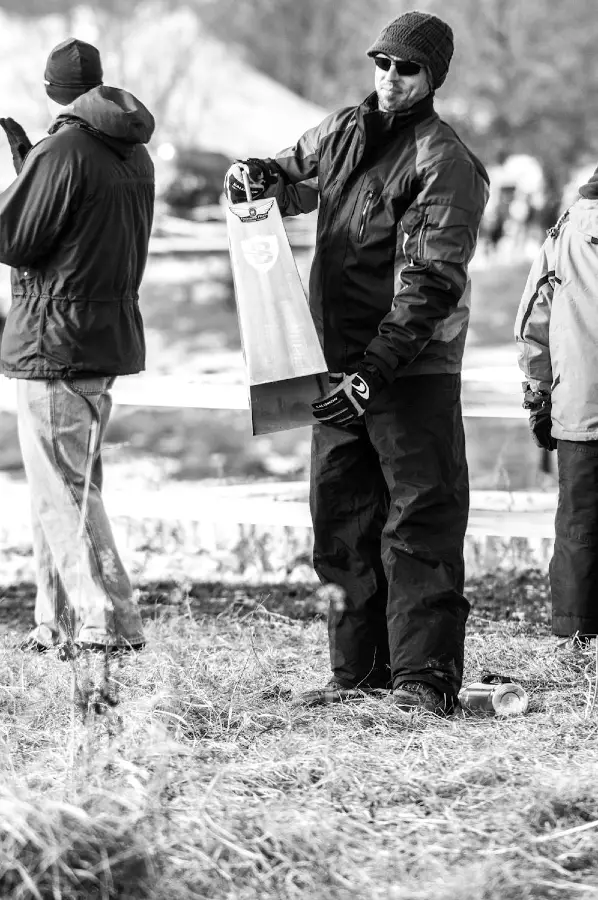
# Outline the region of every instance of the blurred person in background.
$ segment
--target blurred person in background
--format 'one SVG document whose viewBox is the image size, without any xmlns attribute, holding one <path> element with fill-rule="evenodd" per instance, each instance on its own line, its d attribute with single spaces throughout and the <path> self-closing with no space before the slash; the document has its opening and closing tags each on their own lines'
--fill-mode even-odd
<svg viewBox="0 0 598 900">
<path fill-rule="evenodd" d="M 110 651 L 143 647 L 144 637 L 141 620 L 128 577 L 117 551 L 102 499 L 102 443 L 111 410 L 111 389 L 116 376 L 137 373 L 145 368 L 145 342 L 137 295 L 147 257 L 154 202 L 154 169 L 145 145 L 154 131 L 154 119 L 141 102 L 126 91 L 104 85 L 99 50 L 71 37 L 51 50 L 45 72 L 45 88 L 53 121 L 48 136 L 33 147 L 22 127 L 12 119 L 0 120 L 7 135 L 18 175 L 10 187 L 0 195 L 0 261 L 12 267 L 12 302 L 2 339 L 0 355 L 3 375 L 17 379 L 18 427 L 24 466 L 31 493 L 37 587 L 35 626 L 22 648 L 42 652 L 67 640 L 85 648 Z"/>
<path fill-rule="evenodd" d="M 578 199 L 551 229 L 531 269 L 516 318 L 515 331 L 519 365 L 524 375 L 524 407 L 530 411 L 530 429 L 535 443 L 547 451 L 557 450 L 558 468 L 558 504 L 555 523 L 555 545 L 549 569 L 552 603 L 552 632 L 566 639 L 563 644 L 571 649 L 586 650 L 598 631 L 598 307 L 596 300 L 598 277 L 598 174 L 598 169 L 579 190 Z"/>
<path fill-rule="evenodd" d="M 375 90 L 360 106 L 338 110 L 273 159 L 241 161 L 249 171 L 253 197 L 275 196 L 284 216 L 319 210 L 316 247 L 310 282 L 310 303 L 331 376 L 332 390 L 314 404 L 311 480 L 311 509 L 315 535 L 314 564 L 321 582 L 341 587 L 345 604 L 330 609 L 329 628 L 332 680 L 323 687 L 304 694 L 303 702 L 313 704 L 356 699 L 389 687 L 400 709 L 421 708 L 442 714 L 453 710 L 462 680 L 465 626 L 470 606 L 464 596 L 463 544 L 468 516 L 469 492 L 461 407 L 461 366 L 469 316 L 470 288 L 467 270 L 488 196 L 488 178 L 482 165 L 434 110 L 434 94 L 446 78 L 454 47 L 451 26 L 438 18 L 415 10 L 390 21 L 367 52 L 373 58 Z M 224 185 L 229 201 L 245 201 L 241 170 L 234 164 Z"/>
</svg>

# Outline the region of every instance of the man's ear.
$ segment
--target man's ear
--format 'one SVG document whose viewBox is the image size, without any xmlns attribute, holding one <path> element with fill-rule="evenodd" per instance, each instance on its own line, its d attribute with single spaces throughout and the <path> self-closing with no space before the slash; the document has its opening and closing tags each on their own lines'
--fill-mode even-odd
<svg viewBox="0 0 598 900">
<path fill-rule="evenodd" d="M 428 87 L 430 94 L 434 94 L 435 89 L 434 88 L 432 75 L 430 71 L 427 67 L 423 67 L 426 75 Z"/>
</svg>

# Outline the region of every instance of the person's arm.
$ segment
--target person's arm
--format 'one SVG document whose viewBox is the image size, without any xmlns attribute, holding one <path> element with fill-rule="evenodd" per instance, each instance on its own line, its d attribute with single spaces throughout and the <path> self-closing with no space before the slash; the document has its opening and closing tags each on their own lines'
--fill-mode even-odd
<svg viewBox="0 0 598 900">
<path fill-rule="evenodd" d="M 309 213 L 317 208 L 319 192 L 318 179 L 319 143 L 331 120 L 331 115 L 318 126 L 305 132 L 295 145 L 278 153 L 275 159 L 265 161 L 271 164 L 273 169 L 277 174 L 276 185 L 267 193 L 276 197 L 282 216 L 291 216 L 302 213 Z"/>
<path fill-rule="evenodd" d="M 395 266 L 395 294 L 392 311 L 381 321 L 378 333 L 366 349 L 364 364 L 374 368 L 388 382 L 394 380 L 398 371 L 409 366 L 432 338 L 439 323 L 455 311 L 467 285 L 467 267 L 475 248 L 480 221 L 488 198 L 488 184 L 472 161 L 460 157 L 440 161 L 423 173 L 421 189 L 397 227 L 397 262 Z"/>
<path fill-rule="evenodd" d="M 543 450 L 552 451 L 558 446 L 552 435 L 552 370 L 549 345 L 550 318 L 555 284 L 559 282 L 555 272 L 555 237 L 549 236 L 533 263 L 520 304 L 515 325 L 515 334 L 519 365 L 527 380 L 523 382 L 524 398 L 523 405 L 529 412 L 529 426 L 534 441 Z"/>
<path fill-rule="evenodd" d="M 549 346 L 549 329 L 553 296 L 556 280 L 554 260 L 555 255 L 554 238 L 548 237 L 532 265 L 520 303 L 515 324 L 515 336 L 519 366 L 533 392 L 551 392 L 553 380 Z"/>
<path fill-rule="evenodd" d="M 20 173 L 15 180 L 0 196 L 0 262 L 14 267 L 33 266 L 49 254 L 60 239 L 61 233 L 79 201 L 81 179 L 77 177 L 78 160 L 59 152 L 53 141 L 49 139 L 41 142 L 30 151 Z"/>
<path fill-rule="evenodd" d="M 278 153 L 275 158 L 240 160 L 229 169 L 225 177 L 225 193 L 231 203 L 245 202 L 246 197 L 237 163 L 244 163 L 248 171 L 253 200 L 262 197 L 276 197 L 277 203 L 283 216 L 291 216 L 314 211 L 317 207 L 319 195 L 319 166 L 321 141 L 336 128 L 343 127 L 343 110 L 328 116 L 317 126 L 305 132 L 299 139 L 295 145 Z"/>
</svg>

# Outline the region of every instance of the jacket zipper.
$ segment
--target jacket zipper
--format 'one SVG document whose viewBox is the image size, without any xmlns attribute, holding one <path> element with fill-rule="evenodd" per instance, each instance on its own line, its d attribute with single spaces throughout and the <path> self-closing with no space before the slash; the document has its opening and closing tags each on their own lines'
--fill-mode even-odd
<svg viewBox="0 0 598 900">
<path fill-rule="evenodd" d="M 367 192 L 364 202 L 361 214 L 357 238 L 358 242 L 362 241 L 364 235 L 367 215 L 370 207 L 375 195 L 374 191 L 371 190 Z"/>
<path fill-rule="evenodd" d="M 429 217 L 425 216 L 420 232 L 418 240 L 418 258 L 423 258 L 424 250 L 424 244 L 425 234 L 428 227 L 428 218 Z"/>
<path fill-rule="evenodd" d="M 365 133 L 359 133 L 359 128 L 355 120 L 355 127 L 358 132 L 358 138 L 360 145 L 358 152 L 358 157 L 355 164 L 347 175 L 343 184 L 340 188 L 336 195 L 334 205 L 330 208 L 328 230 L 328 234 L 332 233 L 338 216 L 345 188 L 353 173 L 359 166 L 363 159 L 365 152 L 366 137 Z M 324 253 L 321 262 L 323 271 L 325 271 L 325 262 L 328 255 Z M 345 359 L 347 355 L 347 343 L 345 339 L 343 342 L 344 348 L 343 352 Z M 324 279 L 321 286 L 324 294 Z"/>
</svg>

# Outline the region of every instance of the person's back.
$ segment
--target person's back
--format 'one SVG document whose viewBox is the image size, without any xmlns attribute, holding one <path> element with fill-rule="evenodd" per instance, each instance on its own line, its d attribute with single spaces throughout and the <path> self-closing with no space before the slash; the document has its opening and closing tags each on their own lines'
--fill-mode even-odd
<svg viewBox="0 0 598 900">
<path fill-rule="evenodd" d="M 4 374 L 22 378 L 68 377 L 76 373 L 118 375 L 134 373 L 144 369 L 145 355 L 138 292 L 147 257 L 154 202 L 154 174 L 152 161 L 144 145 L 153 134 L 153 116 L 128 92 L 101 85 L 78 97 L 53 124 L 49 135 L 29 152 L 19 177 L 0 199 L 0 261 L 13 266 L 13 302 L 3 337 L 1 357 Z"/>
<path fill-rule="evenodd" d="M 154 171 L 145 146 L 154 129 L 153 117 L 133 94 L 105 85 L 98 49 L 77 39 L 67 39 L 51 51 L 46 68 L 46 92 L 54 119 L 48 137 L 33 147 L 22 127 L 10 119 L 0 119 L 13 153 L 17 178 L 0 197 L 0 261 L 12 266 L 12 302 L 0 347 L 3 373 L 17 379 L 17 404 L 20 446 L 31 492 L 33 541 L 37 572 L 36 625 L 22 649 L 43 652 L 65 641 L 93 650 L 139 649 L 144 646 L 142 623 L 129 580 L 117 550 L 102 499 L 102 443 L 111 411 L 111 389 L 116 376 L 139 372 L 145 364 L 145 343 L 137 296 L 147 257 L 154 202 Z"/>
</svg>

